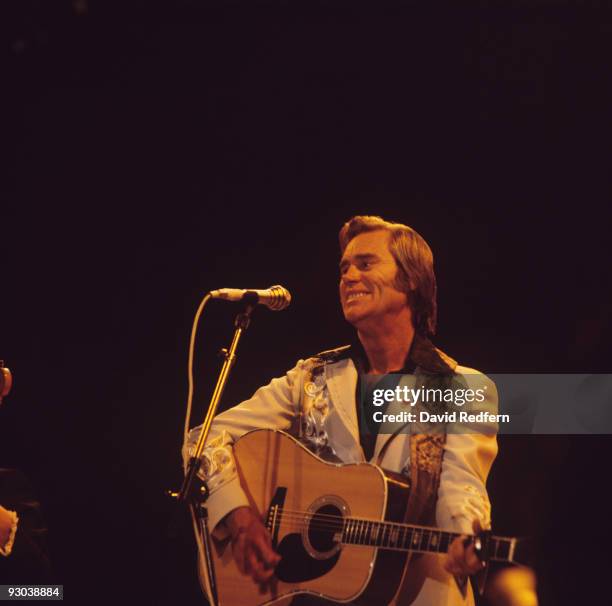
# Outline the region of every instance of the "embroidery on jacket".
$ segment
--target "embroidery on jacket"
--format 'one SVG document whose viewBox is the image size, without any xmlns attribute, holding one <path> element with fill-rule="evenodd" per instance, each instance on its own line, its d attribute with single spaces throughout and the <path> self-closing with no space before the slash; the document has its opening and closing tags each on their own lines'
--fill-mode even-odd
<svg viewBox="0 0 612 606">
<path fill-rule="evenodd" d="M 432 523 L 435 519 L 435 510 L 440 479 L 446 438 L 446 424 L 439 424 L 426 421 L 412 424 L 410 430 L 410 462 L 411 494 L 409 498 L 407 514 L 407 520 L 419 523 Z M 424 384 L 425 388 L 443 389 L 452 384 L 453 376 L 434 375 L 426 373 L 417 373 L 417 382 Z M 426 410 L 430 412 L 443 410 L 447 406 L 444 402 L 431 405 L 419 401 L 414 408 L 414 412 L 420 416 L 421 411 Z"/>
<path fill-rule="evenodd" d="M 236 466 L 231 445 L 232 441 L 228 433 L 225 431 L 220 435 L 210 441 L 205 448 L 202 454 L 202 464 L 198 474 L 203 481 L 205 481 L 208 488 L 211 493 L 220 487 L 233 479 L 236 475 Z M 195 443 L 190 446 L 190 456 L 193 456 L 195 449 Z"/>
<path fill-rule="evenodd" d="M 440 475 L 442 459 L 444 450 L 445 438 L 445 434 L 429 435 L 418 434 L 411 437 L 415 441 L 416 463 L 418 469 L 426 472 L 436 477 Z"/>
<path fill-rule="evenodd" d="M 326 362 L 316 357 L 307 362 L 306 375 L 300 405 L 298 435 L 299 439 L 310 451 L 324 459 L 337 459 L 335 452 L 330 445 L 325 423 L 329 413 L 329 391 L 326 384 L 324 371 Z"/>
</svg>

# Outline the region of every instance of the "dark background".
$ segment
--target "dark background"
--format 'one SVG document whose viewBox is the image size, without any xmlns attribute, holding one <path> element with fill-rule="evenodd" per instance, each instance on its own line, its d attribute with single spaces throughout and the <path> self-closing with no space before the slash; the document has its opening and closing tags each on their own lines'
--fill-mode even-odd
<svg viewBox="0 0 612 606">
<path fill-rule="evenodd" d="M 20 0 L 2 3 L 2 53 L 5 61 L 0 235 L 1 240 L 0 354 L 15 373 L 15 388 L 0 412 L 0 461 L 24 470 L 34 482 L 46 514 L 52 559 L 67 596 L 102 602 L 139 594 L 151 604 L 202 602 L 196 585 L 193 543 L 185 516 L 179 516 L 179 536 L 171 541 L 166 532 L 173 508 L 163 490 L 179 486 L 188 336 L 201 295 L 212 288 L 287 286 L 295 301 L 284 314 L 259 310 L 243 343 L 224 405 L 235 403 L 303 357 L 344 343 L 350 334 L 337 305 L 337 230 L 354 213 L 376 214 L 414 226 L 434 249 L 439 287 L 439 346 L 464 364 L 488 372 L 609 372 L 610 310 L 609 262 L 612 15 L 556 2 L 429 4 L 425 10 L 416 3 L 129 2 Z M 578 597 L 602 598 L 609 553 L 602 534 L 609 526 L 606 494 L 610 437 L 514 437 L 503 437 L 489 483 L 497 533 L 538 536 L 538 575 L 542 604 L 573 604 Z M 198 343 L 195 423 L 201 419 L 219 363 L 214 352 L 229 343 L 234 306 L 215 302 L 207 308 Z"/>
</svg>

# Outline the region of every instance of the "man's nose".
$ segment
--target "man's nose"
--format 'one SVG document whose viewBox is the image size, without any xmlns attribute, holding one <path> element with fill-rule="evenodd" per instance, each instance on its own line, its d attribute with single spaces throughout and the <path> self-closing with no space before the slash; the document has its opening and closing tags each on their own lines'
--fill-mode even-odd
<svg viewBox="0 0 612 606">
<path fill-rule="evenodd" d="M 358 281 L 360 278 L 361 273 L 355 265 L 350 265 L 347 269 L 342 276 L 342 281 L 345 283 L 350 283 Z"/>
</svg>

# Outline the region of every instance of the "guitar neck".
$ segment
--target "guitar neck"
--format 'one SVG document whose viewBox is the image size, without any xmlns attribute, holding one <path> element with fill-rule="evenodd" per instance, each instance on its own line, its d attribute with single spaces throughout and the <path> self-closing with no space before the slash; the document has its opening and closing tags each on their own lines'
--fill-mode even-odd
<svg viewBox="0 0 612 606">
<path fill-rule="evenodd" d="M 405 524 L 346 518 L 343 524 L 340 540 L 343 544 L 370 546 L 390 550 L 426 553 L 446 553 L 453 540 L 461 534 L 441 530 L 434 528 Z M 516 540 L 515 538 L 491 536 L 489 546 L 490 560 L 506 562 L 513 562 Z"/>
</svg>

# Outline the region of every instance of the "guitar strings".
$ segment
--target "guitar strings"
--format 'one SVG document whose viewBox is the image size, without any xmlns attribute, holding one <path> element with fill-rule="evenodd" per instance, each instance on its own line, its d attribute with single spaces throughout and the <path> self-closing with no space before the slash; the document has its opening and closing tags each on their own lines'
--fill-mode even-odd
<svg viewBox="0 0 612 606">
<path fill-rule="evenodd" d="M 390 522 L 386 521 L 345 517 L 332 514 L 323 514 L 278 508 L 278 523 L 286 522 L 297 527 L 296 529 L 310 529 L 333 532 L 348 533 L 349 540 L 354 544 L 359 545 L 358 541 L 368 538 L 371 541 L 388 541 L 391 534 L 394 530 L 419 530 L 424 531 L 419 539 L 418 548 L 414 542 L 415 537 L 411 535 L 409 541 L 405 541 L 408 536 L 396 537 L 394 541 L 396 548 L 398 539 L 404 543 L 404 547 L 409 551 L 423 551 L 422 541 L 426 532 L 439 534 L 441 539 L 446 535 L 448 539 L 446 545 L 440 540 L 431 546 L 432 535 L 428 537 L 426 551 L 438 552 L 447 550 L 451 540 L 461 536 L 476 536 L 474 535 L 464 535 L 431 527 Z M 372 528 L 362 524 L 380 524 L 374 537 L 372 537 Z M 490 540 L 498 544 L 504 542 L 504 537 L 497 537 L 491 536 Z M 385 545 L 380 545 L 361 543 L 366 546 L 385 548 Z M 318 518 L 329 518 L 332 520 L 319 520 Z M 336 519 L 340 524 L 331 521 Z M 390 531 L 385 534 L 386 529 Z M 348 525 L 352 522 L 353 526 Z"/>
<path fill-rule="evenodd" d="M 340 515 L 319 513 L 317 512 L 314 513 L 300 510 L 294 510 L 279 508 L 278 512 L 280 516 L 287 516 L 295 518 L 320 520 L 324 522 L 329 521 L 331 526 L 333 521 L 341 521 L 352 522 L 362 524 L 379 524 L 393 526 L 404 529 L 420 530 L 429 532 L 433 532 L 447 534 L 454 537 L 463 536 L 477 536 L 475 535 L 463 534 L 436 528 L 435 527 L 395 522 L 384 520 L 347 517 Z M 490 537 L 493 539 L 500 539 L 503 537 Z M 329 520 L 322 520 L 320 518 L 329 518 Z"/>
<path fill-rule="evenodd" d="M 408 542 L 406 534 L 402 537 L 398 536 L 393 540 L 394 545 L 384 545 L 385 540 L 389 543 L 391 533 L 399 528 L 412 528 L 408 525 L 402 525 L 385 522 L 388 526 L 395 526 L 387 534 L 379 528 L 374 537 L 370 528 L 356 525 L 352 527 L 333 525 L 329 523 L 312 523 L 313 517 L 305 516 L 299 512 L 283 517 L 282 510 L 279 510 L 279 523 L 286 522 L 296 527 L 296 530 L 309 529 L 333 532 L 348 533 L 347 541 L 340 541 L 349 544 L 360 545 L 359 541 L 368 540 L 362 546 L 398 548 L 398 542 L 408 551 L 422 551 L 422 534 L 417 545 L 413 543 L 414 537 L 410 536 Z M 443 541 L 439 541 L 432 545 L 430 535 L 425 551 L 441 552 L 447 550 L 452 534 L 445 531 L 430 530 L 450 535 L 449 541 L 445 546 Z M 346 518 L 347 522 L 358 519 Z M 376 545 L 377 540 L 384 544 Z"/>
<path fill-rule="evenodd" d="M 300 521 L 309 520 L 318 525 L 330 528 L 336 528 L 339 523 L 372 524 L 388 525 L 406 529 L 434 531 L 435 532 L 447 532 L 428 527 L 423 527 L 386 521 L 347 517 L 330 514 L 314 513 L 296 510 L 280 509 L 278 511 L 279 517 Z"/>
<path fill-rule="evenodd" d="M 299 510 L 292 510 L 279 507 L 278 512 L 282 517 L 288 515 L 295 518 L 310 519 L 317 519 L 328 518 L 329 522 L 336 521 L 349 521 L 357 523 L 380 524 L 386 524 L 408 529 L 441 532 L 451 534 L 456 534 L 456 536 L 461 536 L 457 533 L 453 533 L 432 527 L 412 524 L 399 523 L 383 520 L 347 517 L 340 515 L 319 513 L 315 513 Z"/>
<path fill-rule="evenodd" d="M 325 530 L 337 532 L 348 530 L 348 523 L 353 522 L 357 524 L 358 520 L 349 518 L 344 519 L 340 517 L 341 523 L 334 523 L 330 521 L 319 520 L 315 517 L 297 514 L 290 514 L 286 515 L 280 511 L 279 519 L 300 528 L 311 528 L 317 530 Z M 352 532 L 352 528 L 349 530 Z"/>
<path fill-rule="evenodd" d="M 345 517 L 341 515 L 320 513 L 316 512 L 311 512 L 300 510 L 294 510 L 282 508 L 278 508 L 278 512 L 282 515 L 289 514 L 295 516 L 300 516 L 304 518 L 329 518 L 335 520 L 344 520 L 362 523 L 392 524 L 399 527 L 420 530 L 439 532 L 443 532 L 460 536 L 459 534 L 429 526 L 386 521 L 387 520 Z"/>
<path fill-rule="evenodd" d="M 361 533 L 365 532 L 363 526 L 359 527 L 358 525 L 373 524 L 379 525 L 379 529 L 385 527 L 391 530 L 418 530 L 437 533 L 454 538 L 460 534 L 437 529 L 430 527 L 398 523 L 378 520 L 369 520 L 365 519 L 340 516 L 332 514 L 314 513 L 296 510 L 291 510 L 278 508 L 279 519 L 291 523 L 296 524 L 301 527 L 308 527 L 319 530 L 343 531 L 347 530 L 350 523 L 354 523 L 354 527 L 350 528 L 349 532 Z"/>
<path fill-rule="evenodd" d="M 394 531 L 403 530 L 423 531 L 419 543 L 426 532 L 440 534 L 440 539 L 447 537 L 449 541 L 463 535 L 456 533 L 425 526 L 397 523 L 385 521 L 345 517 L 332 514 L 322 514 L 279 508 L 279 523 L 283 521 L 295 526 L 299 529 L 309 528 L 315 530 L 347 533 L 354 538 L 361 538 L 372 535 L 372 527 L 363 524 L 379 524 L 376 534 L 382 541 L 386 531 L 390 531 L 387 536 Z M 498 543 L 503 541 L 503 537 L 491 537 L 490 540 Z M 337 520 L 340 524 L 327 520 L 320 520 L 319 517 Z M 410 536 L 410 541 L 414 541 L 414 536 Z M 427 542 L 429 547 L 432 536 Z M 436 544 L 442 546 L 442 540 Z M 405 541 L 406 536 L 402 537 Z"/>
</svg>

